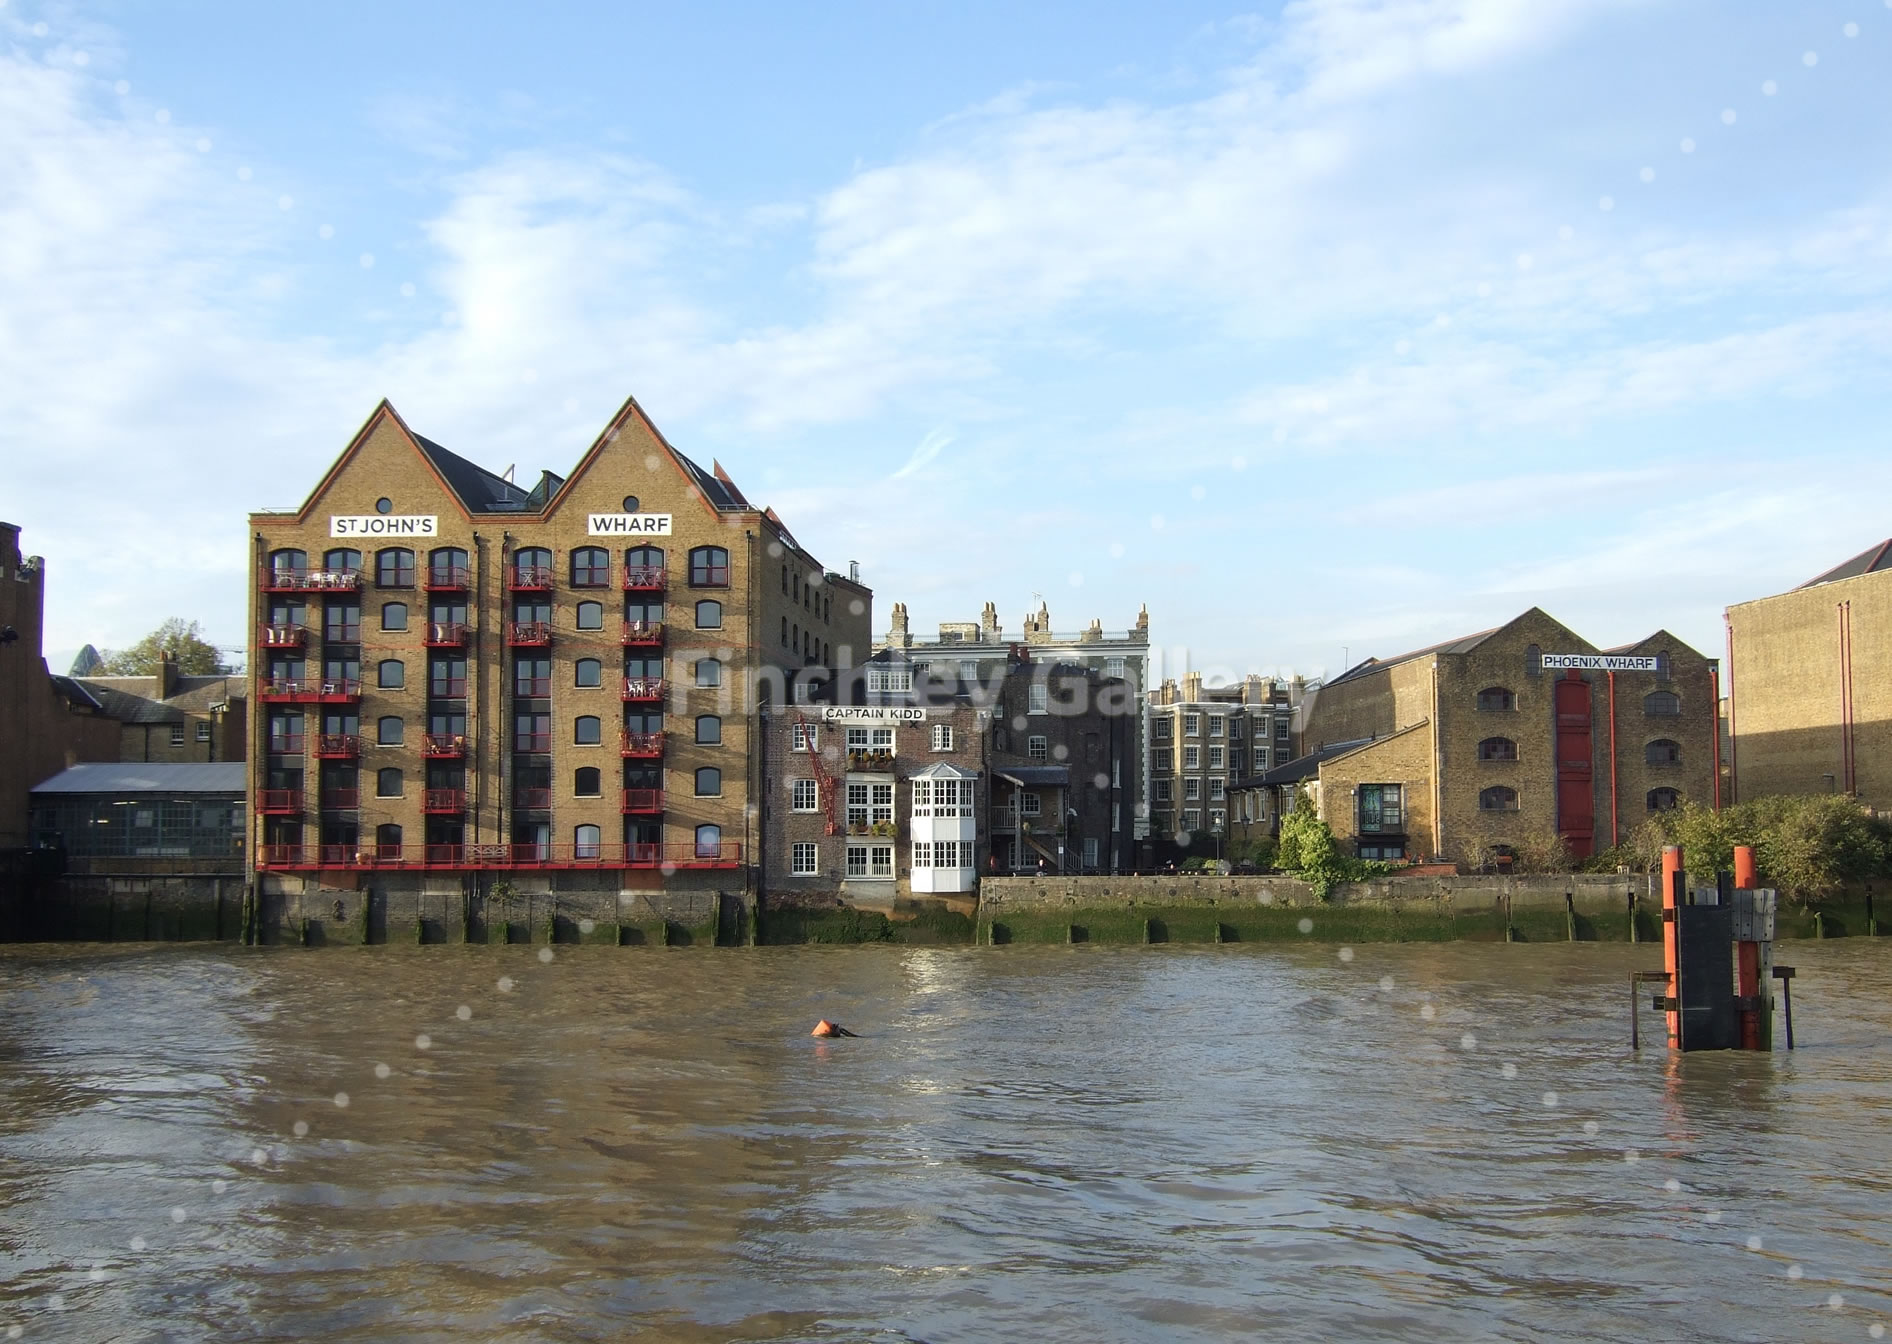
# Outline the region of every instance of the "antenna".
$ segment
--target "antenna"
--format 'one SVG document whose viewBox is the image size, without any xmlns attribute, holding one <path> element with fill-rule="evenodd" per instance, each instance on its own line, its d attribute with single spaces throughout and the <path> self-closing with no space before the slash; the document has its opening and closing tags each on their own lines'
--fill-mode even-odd
<svg viewBox="0 0 1892 1344">
<path fill-rule="evenodd" d="M 512 484 L 516 483 L 514 477 L 516 464 L 509 464 L 500 477 L 507 483 Z"/>
</svg>

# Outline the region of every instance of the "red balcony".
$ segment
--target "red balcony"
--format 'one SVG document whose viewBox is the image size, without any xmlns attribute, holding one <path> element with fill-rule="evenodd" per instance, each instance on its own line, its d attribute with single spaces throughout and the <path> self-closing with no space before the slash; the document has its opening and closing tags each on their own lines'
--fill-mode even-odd
<svg viewBox="0 0 1892 1344">
<path fill-rule="evenodd" d="M 356 788 L 332 788 L 322 792 L 320 796 L 320 807 L 322 811 L 341 810 L 346 811 L 358 809 L 360 804 L 360 790 Z"/>
<path fill-rule="evenodd" d="M 551 733 L 515 733 L 513 738 L 513 748 L 515 752 L 530 753 L 542 753 L 551 751 Z"/>
<path fill-rule="evenodd" d="M 551 642 L 551 623 L 542 621 L 522 622 L 508 622 L 507 644 L 514 647 L 547 647 Z"/>
<path fill-rule="evenodd" d="M 663 643 L 665 628 L 662 621 L 626 620 L 623 625 L 622 644 L 627 647 L 659 646 Z"/>
<path fill-rule="evenodd" d="M 660 731 L 654 732 L 634 732 L 626 729 L 622 734 L 622 756 L 629 758 L 661 758 L 664 748 L 664 733 Z"/>
<path fill-rule="evenodd" d="M 514 686 L 514 698 L 540 698 L 551 695 L 551 678 L 515 677 Z"/>
<path fill-rule="evenodd" d="M 324 733 L 317 736 L 314 754 L 318 759 L 345 760 L 358 758 L 360 754 L 360 739 L 357 734 L 336 734 Z"/>
<path fill-rule="evenodd" d="M 262 632 L 262 646 L 269 649 L 300 648 L 305 645 L 308 634 L 307 627 L 299 624 L 266 625 Z"/>
<path fill-rule="evenodd" d="M 424 587 L 427 592 L 463 592 L 468 590 L 470 585 L 470 575 L 467 567 L 458 565 L 431 566 L 426 573 Z"/>
<path fill-rule="evenodd" d="M 265 815 L 299 815 L 302 810 L 302 790 L 298 788 L 263 789 L 257 793 L 258 811 Z"/>
<path fill-rule="evenodd" d="M 362 871 L 390 867 L 439 870 L 500 869 L 729 869 L 741 866 L 741 845 L 735 841 L 712 844 L 543 844 L 527 842 L 472 845 L 436 844 L 409 846 L 363 844 L 263 845 L 257 851 L 258 869 L 297 870 L 334 869 Z"/>
<path fill-rule="evenodd" d="M 425 647 L 440 649 L 457 649 L 466 647 L 469 635 L 469 625 L 461 622 L 429 622 L 423 640 Z"/>
<path fill-rule="evenodd" d="M 339 704 L 359 701 L 361 689 L 359 681 L 346 679 L 327 681 L 306 681 L 272 680 L 262 683 L 259 689 L 259 699 L 267 703 Z"/>
<path fill-rule="evenodd" d="M 661 701 L 666 693 L 667 684 L 663 678 L 641 677 L 625 677 L 623 684 L 623 700 L 628 701 Z"/>
<path fill-rule="evenodd" d="M 304 751 L 304 737 L 300 734 L 278 735 L 268 738 L 268 751 L 270 755 L 301 756 Z"/>
<path fill-rule="evenodd" d="M 652 815 L 661 814 L 663 810 L 663 790 L 653 788 L 626 788 L 623 793 L 622 811 L 626 814 L 641 815 Z"/>
<path fill-rule="evenodd" d="M 466 697 L 467 682 L 465 677 L 431 677 L 429 687 L 429 697 L 436 699 L 462 699 Z"/>
<path fill-rule="evenodd" d="M 513 805 L 515 809 L 526 810 L 544 810 L 551 808 L 552 798 L 552 790 L 548 788 L 528 788 L 515 788 L 513 795 Z"/>
<path fill-rule="evenodd" d="M 435 758 L 463 758 L 466 753 L 466 739 L 464 734 L 430 734 L 423 735 L 423 756 Z"/>
<path fill-rule="evenodd" d="M 622 585 L 624 590 L 628 592 L 661 593 L 667 588 L 667 569 L 663 567 L 628 567 L 623 571 Z"/>
<path fill-rule="evenodd" d="M 362 583 L 360 572 L 286 567 L 268 567 L 263 570 L 260 585 L 263 591 L 275 593 L 346 591 L 359 591 Z"/>
<path fill-rule="evenodd" d="M 428 788 L 423 791 L 423 812 L 427 814 L 442 815 L 456 815 L 466 812 L 466 790 L 459 788 Z"/>
<path fill-rule="evenodd" d="M 554 582 L 554 574 L 552 568 L 545 566 L 515 566 L 508 570 L 508 590 L 515 592 L 551 592 Z"/>
</svg>

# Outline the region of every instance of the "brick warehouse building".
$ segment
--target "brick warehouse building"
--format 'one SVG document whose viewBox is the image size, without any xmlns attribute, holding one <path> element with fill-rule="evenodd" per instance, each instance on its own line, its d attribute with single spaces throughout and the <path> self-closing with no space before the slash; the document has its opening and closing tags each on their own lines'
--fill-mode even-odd
<svg viewBox="0 0 1892 1344">
<path fill-rule="evenodd" d="M 1059 660 L 1035 661 L 1022 649 L 999 675 L 966 682 L 947 671 L 877 655 L 852 686 L 818 685 L 799 703 L 777 703 L 765 718 L 764 893 L 770 903 L 817 905 L 837 902 L 886 910 L 914 898 L 972 902 L 978 877 L 995 872 L 1123 872 L 1132 867 L 1139 704 L 1132 685 Z"/>
<path fill-rule="evenodd" d="M 264 919 L 354 922 L 364 900 L 451 931 L 495 889 L 558 898 L 607 922 L 628 904 L 718 901 L 751 891 L 760 754 L 752 741 L 754 701 L 776 694 L 788 670 L 862 658 L 871 642 L 871 592 L 855 579 L 824 570 L 771 511 L 753 507 L 718 465 L 707 472 L 672 447 L 629 399 L 566 479 L 547 471 L 527 490 L 413 433 L 383 401 L 298 510 L 254 513 L 249 775 L 256 882 Z"/>
<path fill-rule="evenodd" d="M 1242 789 L 1309 790 L 1345 851 L 1375 858 L 1443 859 L 1474 867 L 1505 863 L 1521 845 L 1559 835 L 1578 859 L 1625 841 L 1647 814 L 1688 801 L 1718 806 L 1718 665 L 1664 631 L 1620 649 L 1600 650 L 1535 607 L 1503 626 L 1386 660 L 1368 659 L 1309 695 L 1301 760 L 1239 783 Z"/>
<path fill-rule="evenodd" d="M 1731 606 L 1726 611 L 1731 689 L 1729 710 L 1731 794 L 1744 802 L 1772 794 L 1849 793 L 1876 809 L 1892 809 L 1892 687 L 1882 672 L 1892 651 L 1892 540 L 1878 543 L 1789 592 Z"/>
</svg>

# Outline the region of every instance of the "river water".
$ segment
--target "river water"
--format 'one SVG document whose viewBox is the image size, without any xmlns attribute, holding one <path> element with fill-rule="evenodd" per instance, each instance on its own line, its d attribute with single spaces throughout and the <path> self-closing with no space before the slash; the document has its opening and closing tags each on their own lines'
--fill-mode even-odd
<svg viewBox="0 0 1892 1344">
<path fill-rule="evenodd" d="M 1072 1341 L 1149 1340 L 1867 1340 L 1892 1323 L 1892 948 L 1855 941 L 1783 946 L 1796 966 L 1796 1053 L 1692 1055 L 1628 1050 L 1627 972 L 1659 964 L 1659 949 L 1605 944 L 990 948 L 592 949 L 393 947 L 315 951 L 187 946 L 0 949 L 0 1335 L 25 1339 Z M 861 1033 L 830 1044 L 806 1036 L 824 1014 Z"/>
</svg>

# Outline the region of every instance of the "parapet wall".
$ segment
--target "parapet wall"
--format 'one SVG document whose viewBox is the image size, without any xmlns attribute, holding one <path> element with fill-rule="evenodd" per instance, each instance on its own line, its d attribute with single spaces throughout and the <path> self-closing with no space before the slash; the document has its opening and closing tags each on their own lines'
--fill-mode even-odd
<svg viewBox="0 0 1892 1344">
<path fill-rule="evenodd" d="M 1474 876 L 1391 877 L 1367 882 L 1339 884 L 1325 903 L 1301 880 L 1275 876 L 999 877 L 981 880 L 980 915 L 989 919 L 1007 911 L 1047 911 L 1059 908 L 1106 909 L 1139 906 L 1331 906 L 1388 907 L 1419 903 L 1466 912 L 1498 908 L 1564 910 L 1567 895 L 1576 909 L 1586 913 L 1624 912 L 1630 893 L 1645 901 L 1652 895 L 1648 877 L 1640 874 L 1584 874 L 1524 877 Z"/>
</svg>

